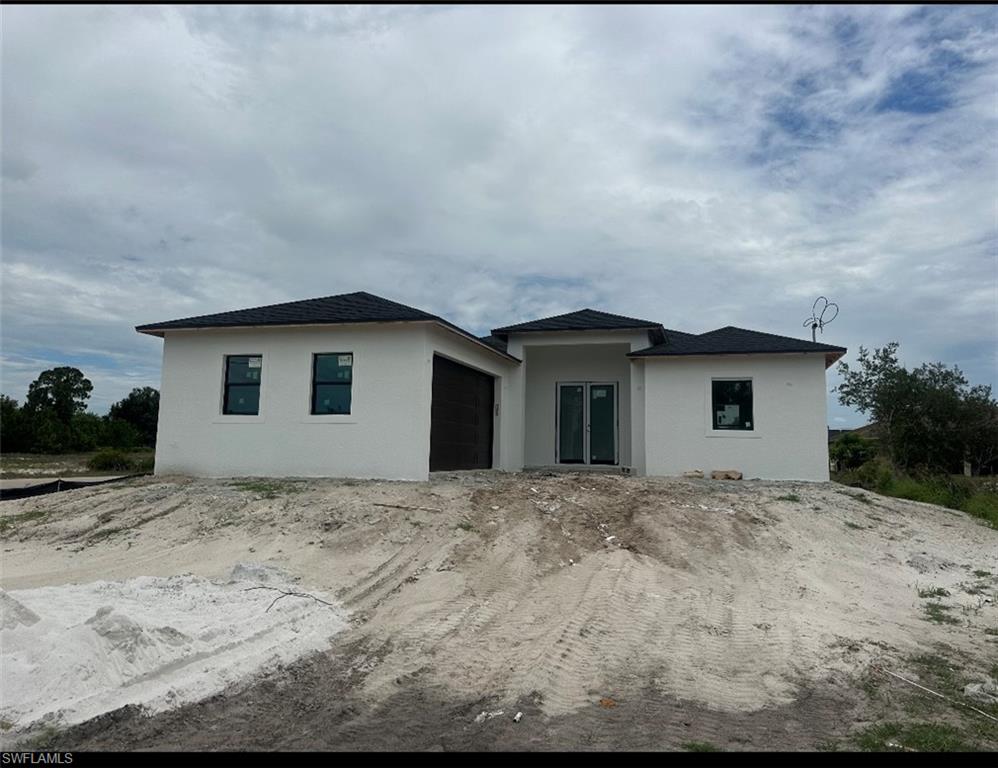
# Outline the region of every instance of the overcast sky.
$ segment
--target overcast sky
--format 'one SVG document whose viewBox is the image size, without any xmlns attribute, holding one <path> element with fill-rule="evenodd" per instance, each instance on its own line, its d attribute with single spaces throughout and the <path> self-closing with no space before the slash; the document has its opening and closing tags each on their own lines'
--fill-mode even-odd
<svg viewBox="0 0 998 768">
<path fill-rule="evenodd" d="M 975 383 L 998 384 L 998 75 L 995 7 L 339 7 L 2 7 L 2 391 L 20 400 L 40 370 L 65 363 L 79 366 L 95 383 L 91 406 L 97 413 L 138 385 L 158 386 L 162 340 L 134 333 L 135 324 L 364 289 L 439 314 L 474 332 L 588 306 L 699 333 L 728 324 L 803 338 L 812 301 L 823 293 L 842 309 L 820 340 L 857 349 L 899 340 L 906 365 L 937 360 L 959 365 Z M 831 427 L 865 423 L 829 396 Z"/>
</svg>

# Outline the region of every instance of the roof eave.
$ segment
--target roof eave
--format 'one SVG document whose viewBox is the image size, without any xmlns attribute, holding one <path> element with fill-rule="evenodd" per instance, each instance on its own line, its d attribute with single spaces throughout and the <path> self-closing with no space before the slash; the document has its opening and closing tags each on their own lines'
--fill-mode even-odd
<svg viewBox="0 0 998 768">
<path fill-rule="evenodd" d="M 826 364 L 825 366 L 826 370 L 834 364 L 846 354 L 847 349 L 843 348 L 839 351 L 827 351 L 825 355 Z"/>
<path fill-rule="evenodd" d="M 428 318 L 426 319 L 384 321 L 386 320 L 357 321 L 350 323 L 317 323 L 313 322 L 260 324 L 252 325 L 231 325 L 175 327 L 136 326 L 135 330 L 140 333 L 163 338 L 167 332 L 189 332 L 289 328 L 344 326 L 355 325 L 393 325 L 409 323 L 415 324 L 419 323 L 434 324 L 452 332 L 501 357 L 518 364 L 523 362 L 514 356 L 485 343 L 472 334 L 440 318 Z"/>
<path fill-rule="evenodd" d="M 681 357 L 706 357 L 776 355 L 812 355 L 823 354 L 826 361 L 826 370 L 846 353 L 848 349 L 842 348 L 838 350 L 792 350 L 770 351 L 741 351 L 719 352 L 649 352 L 645 350 L 638 350 L 628 353 L 627 357 L 634 359 L 663 359 Z"/>
</svg>

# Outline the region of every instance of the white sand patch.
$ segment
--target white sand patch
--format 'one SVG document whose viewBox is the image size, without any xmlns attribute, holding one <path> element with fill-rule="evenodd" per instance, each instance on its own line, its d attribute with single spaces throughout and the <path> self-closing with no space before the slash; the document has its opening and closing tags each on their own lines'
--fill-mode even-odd
<svg viewBox="0 0 998 768">
<path fill-rule="evenodd" d="M 232 580 L 223 583 L 189 575 L 164 578 L 144 576 L 116 582 L 103 581 L 2 592 L 0 607 L 4 615 L 0 639 L 0 716 L 18 730 L 38 721 L 71 725 L 130 703 L 158 711 L 214 694 L 230 684 L 329 645 L 329 638 L 346 627 L 345 610 L 298 596 L 283 597 L 267 610 L 280 593 L 269 589 L 247 590 L 262 583 L 294 591 L 307 591 L 322 600 L 333 602 L 326 596 L 291 584 L 278 572 L 256 566 L 236 566 Z"/>
</svg>

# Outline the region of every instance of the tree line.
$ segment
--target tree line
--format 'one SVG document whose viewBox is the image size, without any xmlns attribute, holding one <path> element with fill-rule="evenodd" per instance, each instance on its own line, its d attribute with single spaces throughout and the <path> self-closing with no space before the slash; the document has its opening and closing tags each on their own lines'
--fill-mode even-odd
<svg viewBox="0 0 998 768">
<path fill-rule="evenodd" d="M 898 362 L 898 342 L 891 342 L 872 352 L 861 346 L 856 368 L 842 362 L 837 368 L 843 379 L 837 388 L 840 403 L 867 415 L 875 425 L 878 447 L 856 436 L 844 435 L 832 448 L 832 457 L 840 459 L 845 466 L 854 467 L 873 458 L 875 452 L 882 453 L 896 469 L 923 474 L 959 474 L 968 464 L 974 474 L 994 474 L 998 468 L 998 404 L 993 397 L 990 386 L 980 385 L 972 386 L 958 367 L 935 363 L 927 363 L 909 371 Z"/>
<path fill-rule="evenodd" d="M 101 448 L 129 449 L 155 446 L 158 417 L 159 392 L 153 387 L 134 388 L 128 396 L 113 404 L 105 417 L 87 411 L 86 406 L 93 389 L 92 383 L 78 368 L 63 366 L 43 371 L 30 386 L 24 404 L 6 395 L 0 395 L 0 452 L 50 453 L 83 452 Z"/>
</svg>

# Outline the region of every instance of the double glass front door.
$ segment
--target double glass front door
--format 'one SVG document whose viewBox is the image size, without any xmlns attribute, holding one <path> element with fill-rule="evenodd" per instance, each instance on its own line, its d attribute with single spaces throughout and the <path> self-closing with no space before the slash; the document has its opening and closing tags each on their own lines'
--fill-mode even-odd
<svg viewBox="0 0 998 768">
<path fill-rule="evenodd" d="M 613 383 L 581 382 L 560 382 L 557 387 L 557 462 L 565 464 L 596 464 L 617 465 L 617 385 Z"/>
</svg>

